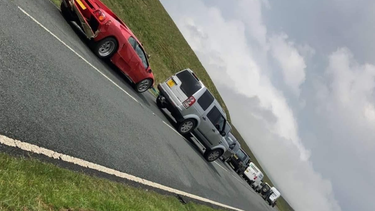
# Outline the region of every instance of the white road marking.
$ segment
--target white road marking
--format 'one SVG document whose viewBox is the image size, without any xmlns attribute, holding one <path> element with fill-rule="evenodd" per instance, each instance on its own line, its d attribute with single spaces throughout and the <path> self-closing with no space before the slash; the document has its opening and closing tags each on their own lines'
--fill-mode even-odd
<svg viewBox="0 0 375 211">
<path fill-rule="evenodd" d="M 205 198 L 182 191 L 163 185 L 150 181 L 143 179 L 139 177 L 128 174 L 100 165 L 78 158 L 60 153 L 35 145 L 17 140 L 6 137 L 7 136 L 0 135 L 0 144 L 2 144 L 11 147 L 18 148 L 25 151 L 34 153 L 46 156 L 50 158 L 57 159 L 83 167 L 102 172 L 107 174 L 114 175 L 117 177 L 125 179 L 132 181 L 155 188 L 172 193 L 188 197 L 197 200 L 208 203 L 225 208 L 239 211 L 243 210 L 227 205 Z"/>
<path fill-rule="evenodd" d="M 234 175 L 232 175 L 233 177 L 241 183 L 244 184 L 242 183 L 244 182 L 239 179 Z"/>
<path fill-rule="evenodd" d="M 60 8 L 54 3 L 50 0 L 48 0 L 52 5 L 58 9 Z"/>
<path fill-rule="evenodd" d="M 99 73 L 113 84 L 130 97 L 135 101 L 138 103 L 139 103 L 139 101 L 122 88 L 111 79 L 102 72 L 88 61 L 69 46 L 57 36 L 54 34 L 48 29 L 33 17 L 20 7 L 18 5 L 18 9 L 21 11 L 37 24 L 50 34 L 65 46 L 80 58 L 86 63 Z"/>
<path fill-rule="evenodd" d="M 171 126 L 169 124 L 162 120 L 162 122 L 177 134 L 181 137 L 185 139 L 184 137 Z"/>
<path fill-rule="evenodd" d="M 228 172 L 227 169 L 226 169 L 223 167 L 218 163 L 217 162 L 216 160 L 214 163 L 227 172 Z"/>
<path fill-rule="evenodd" d="M 215 162 L 216 164 L 229 173 L 231 173 L 229 174 L 241 183 L 243 184 L 244 181 L 240 179 L 237 178 L 237 174 L 232 174 L 234 173 L 230 172 L 223 167 L 218 163 L 217 164 L 215 160 Z"/>
</svg>

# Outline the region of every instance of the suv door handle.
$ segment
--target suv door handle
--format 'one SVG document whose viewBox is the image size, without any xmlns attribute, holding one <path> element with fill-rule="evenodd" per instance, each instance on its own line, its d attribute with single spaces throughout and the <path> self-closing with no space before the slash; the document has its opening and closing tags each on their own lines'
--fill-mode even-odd
<svg viewBox="0 0 375 211">
<path fill-rule="evenodd" d="M 201 118 L 204 120 L 206 120 L 206 118 L 204 117 Z"/>
<path fill-rule="evenodd" d="M 213 132 L 216 132 L 216 129 L 212 129 Z"/>
</svg>

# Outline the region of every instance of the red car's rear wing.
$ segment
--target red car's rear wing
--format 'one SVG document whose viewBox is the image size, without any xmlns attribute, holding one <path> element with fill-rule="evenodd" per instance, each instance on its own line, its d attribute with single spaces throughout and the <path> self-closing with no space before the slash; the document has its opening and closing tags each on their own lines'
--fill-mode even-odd
<svg viewBox="0 0 375 211">
<path fill-rule="evenodd" d="M 125 26 L 126 29 L 129 29 L 125 23 L 118 17 L 113 13 L 111 9 L 110 9 L 104 4 L 99 0 L 85 0 L 88 4 L 94 10 L 100 9 L 107 13 L 109 15 L 116 19 L 116 20 L 124 26 Z"/>
</svg>

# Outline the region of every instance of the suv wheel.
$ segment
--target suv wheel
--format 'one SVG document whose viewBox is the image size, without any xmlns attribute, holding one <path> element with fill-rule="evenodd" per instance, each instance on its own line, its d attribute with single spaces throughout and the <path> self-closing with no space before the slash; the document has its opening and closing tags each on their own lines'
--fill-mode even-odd
<svg viewBox="0 0 375 211">
<path fill-rule="evenodd" d="M 221 149 L 217 149 L 211 150 L 207 149 L 204 155 L 205 159 L 209 162 L 212 162 L 216 160 L 223 154 L 223 150 Z"/>
<path fill-rule="evenodd" d="M 192 119 L 186 119 L 182 121 L 183 122 L 178 123 L 177 129 L 180 134 L 185 135 L 189 134 L 195 127 L 196 125 L 196 120 Z"/>
</svg>

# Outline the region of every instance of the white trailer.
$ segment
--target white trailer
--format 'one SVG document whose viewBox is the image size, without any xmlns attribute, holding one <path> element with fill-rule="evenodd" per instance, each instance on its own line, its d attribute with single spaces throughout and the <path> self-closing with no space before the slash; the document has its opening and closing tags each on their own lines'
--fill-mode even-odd
<svg viewBox="0 0 375 211">
<path fill-rule="evenodd" d="M 261 184 L 261 180 L 262 180 L 264 176 L 263 174 L 256 165 L 252 162 L 251 161 L 247 169 L 245 170 L 244 175 L 246 181 L 250 184 L 252 188 L 256 189 Z"/>
<path fill-rule="evenodd" d="M 270 206 L 271 205 L 273 207 L 275 206 L 276 202 L 276 201 L 281 195 L 281 193 L 274 187 L 272 187 L 270 193 L 270 194 L 267 199 L 267 200 Z"/>
</svg>

